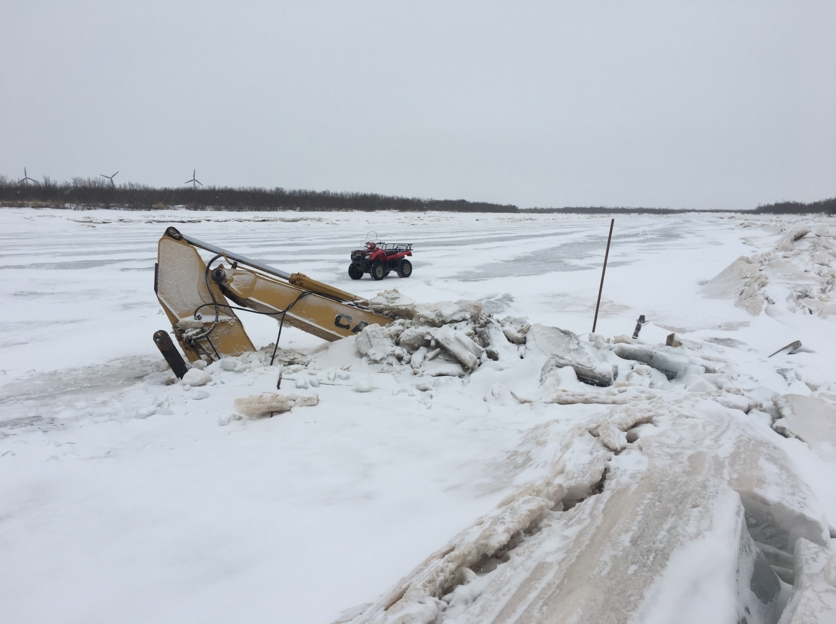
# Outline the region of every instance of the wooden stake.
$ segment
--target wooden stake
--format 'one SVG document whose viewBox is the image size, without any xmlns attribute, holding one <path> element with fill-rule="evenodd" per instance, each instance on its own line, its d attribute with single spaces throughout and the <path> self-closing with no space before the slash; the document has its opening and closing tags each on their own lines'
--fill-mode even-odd
<svg viewBox="0 0 836 624">
<path fill-rule="evenodd" d="M 612 218 L 610 226 L 608 240 L 606 250 L 598 296 L 593 324 L 592 332 L 594 333 L 596 329 L 600 303 L 604 281 L 610 246 L 614 223 L 614 218 Z"/>
</svg>

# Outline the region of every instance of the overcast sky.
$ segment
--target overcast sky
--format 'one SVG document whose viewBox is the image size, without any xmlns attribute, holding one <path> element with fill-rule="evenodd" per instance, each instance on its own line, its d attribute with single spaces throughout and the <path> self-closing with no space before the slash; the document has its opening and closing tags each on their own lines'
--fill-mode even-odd
<svg viewBox="0 0 836 624">
<path fill-rule="evenodd" d="M 836 1 L 465 2 L 323 2 L 73 1 L 4 0 L 0 5 L 0 174 L 62 180 L 120 172 L 115 181 L 178 186 L 196 172 L 203 184 L 368 192 L 549 207 L 592 205 L 703 208 L 745 208 L 785 199 L 812 201 L 836 195 Z"/>
</svg>

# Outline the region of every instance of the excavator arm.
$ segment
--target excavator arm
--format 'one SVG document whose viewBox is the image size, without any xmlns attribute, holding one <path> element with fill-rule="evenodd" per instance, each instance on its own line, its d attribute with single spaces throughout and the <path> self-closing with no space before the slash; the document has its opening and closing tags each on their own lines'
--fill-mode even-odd
<svg viewBox="0 0 836 624">
<path fill-rule="evenodd" d="M 158 259 L 155 272 L 155 293 L 172 326 L 175 337 L 189 360 L 213 361 L 226 356 L 235 356 L 255 349 L 236 312 L 236 308 L 272 316 L 281 323 L 295 327 L 329 341 L 353 335 L 369 324 L 387 325 L 393 320 L 371 311 L 360 297 L 319 282 L 299 273 L 290 274 L 258 261 L 182 234 L 175 227 L 169 227 L 158 242 Z M 157 332 L 154 339 L 168 360 L 163 344 L 168 337 Z M 207 266 L 197 249 L 202 249 L 214 254 Z M 168 338 L 168 352 L 174 349 Z M 215 265 L 221 258 L 226 262 Z"/>
</svg>

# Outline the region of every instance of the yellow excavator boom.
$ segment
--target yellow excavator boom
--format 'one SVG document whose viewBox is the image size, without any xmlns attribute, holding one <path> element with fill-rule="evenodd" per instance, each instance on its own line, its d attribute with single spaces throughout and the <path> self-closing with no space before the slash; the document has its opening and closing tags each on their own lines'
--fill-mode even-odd
<svg viewBox="0 0 836 624">
<path fill-rule="evenodd" d="M 174 334 L 187 358 L 193 362 L 199 359 L 210 361 L 255 350 L 233 306 L 274 317 L 281 323 L 293 326 L 329 341 L 353 335 L 369 324 L 387 325 L 393 320 L 369 310 L 366 301 L 357 296 L 312 279 L 300 273 L 289 274 L 264 263 L 182 234 L 175 227 L 168 227 L 158 244 L 158 259 L 155 272 L 155 291 L 161 305 L 172 325 Z M 202 249 L 215 254 L 207 266 L 197 249 Z M 155 335 L 155 341 L 169 360 L 160 342 L 161 336 Z M 212 265 L 222 257 L 228 264 Z"/>
</svg>

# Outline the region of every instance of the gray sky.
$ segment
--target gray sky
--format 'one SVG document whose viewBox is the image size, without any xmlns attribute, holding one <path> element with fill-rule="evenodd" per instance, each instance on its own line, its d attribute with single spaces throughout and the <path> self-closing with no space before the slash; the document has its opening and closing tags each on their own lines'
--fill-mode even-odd
<svg viewBox="0 0 836 624">
<path fill-rule="evenodd" d="M 0 6 L 0 174 L 22 177 L 24 165 L 32 176 L 64 180 L 120 171 L 115 181 L 177 186 L 189 178 L 194 167 L 203 184 L 303 188 L 512 203 L 522 207 L 596 205 L 744 208 L 785 199 L 811 201 L 836 195 L 836 1 L 438 2 L 327 2 L 69 1 L 5 0 Z"/>
</svg>

